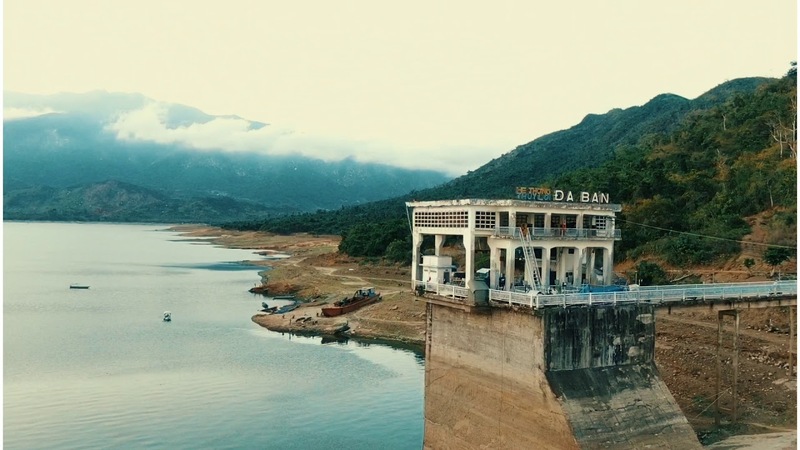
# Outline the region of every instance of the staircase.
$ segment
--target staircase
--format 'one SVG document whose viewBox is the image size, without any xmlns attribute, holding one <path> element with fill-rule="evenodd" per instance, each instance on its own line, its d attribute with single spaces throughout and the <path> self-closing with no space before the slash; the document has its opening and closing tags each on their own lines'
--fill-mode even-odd
<svg viewBox="0 0 800 450">
<path fill-rule="evenodd" d="M 523 233 L 520 228 L 520 233 L 519 233 L 525 260 L 525 269 L 526 279 L 531 280 L 533 284 L 534 291 L 543 292 L 543 288 L 537 262 L 530 237 L 528 232 Z"/>
</svg>

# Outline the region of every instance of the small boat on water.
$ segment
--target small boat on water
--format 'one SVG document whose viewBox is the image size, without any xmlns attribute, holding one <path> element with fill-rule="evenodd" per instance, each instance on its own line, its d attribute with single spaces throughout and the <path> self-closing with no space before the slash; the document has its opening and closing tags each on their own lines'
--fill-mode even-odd
<svg viewBox="0 0 800 450">
<path fill-rule="evenodd" d="M 90 286 L 89 285 L 77 284 L 71 284 L 70 287 L 70 289 L 89 289 Z"/>
<path fill-rule="evenodd" d="M 328 306 L 321 308 L 323 315 L 327 317 L 334 317 L 354 311 L 364 306 L 374 303 L 381 299 L 381 295 L 375 291 L 373 287 L 364 287 L 356 291 L 352 297 L 347 297 L 340 301 L 334 302 L 333 306 Z"/>
<path fill-rule="evenodd" d="M 171 322 L 171 312 L 167 311 L 166 310 L 163 314 L 163 321 L 166 322 Z"/>
</svg>

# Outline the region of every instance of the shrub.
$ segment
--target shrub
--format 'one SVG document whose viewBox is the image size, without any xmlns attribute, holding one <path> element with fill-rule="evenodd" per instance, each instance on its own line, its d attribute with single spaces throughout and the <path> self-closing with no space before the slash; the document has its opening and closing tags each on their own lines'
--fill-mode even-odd
<svg viewBox="0 0 800 450">
<path fill-rule="evenodd" d="M 647 261 L 642 261 L 637 264 L 636 268 L 639 282 L 639 284 L 644 286 L 651 285 L 663 285 L 668 284 L 667 274 L 662 267 L 655 263 Z"/>
</svg>

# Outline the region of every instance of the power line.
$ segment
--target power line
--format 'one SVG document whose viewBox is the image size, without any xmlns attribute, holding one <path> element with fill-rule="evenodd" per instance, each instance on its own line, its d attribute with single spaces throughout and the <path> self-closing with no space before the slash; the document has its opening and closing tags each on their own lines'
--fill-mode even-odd
<svg viewBox="0 0 800 450">
<path fill-rule="evenodd" d="M 738 243 L 747 245 L 751 245 L 775 248 L 782 248 L 796 250 L 796 247 L 773 244 L 769 244 L 745 241 L 719 237 L 699 234 L 695 233 L 673 230 L 655 226 L 644 224 L 622 219 L 619 219 L 619 221 L 631 224 L 673 233 L 688 235 L 704 238 Z"/>
</svg>

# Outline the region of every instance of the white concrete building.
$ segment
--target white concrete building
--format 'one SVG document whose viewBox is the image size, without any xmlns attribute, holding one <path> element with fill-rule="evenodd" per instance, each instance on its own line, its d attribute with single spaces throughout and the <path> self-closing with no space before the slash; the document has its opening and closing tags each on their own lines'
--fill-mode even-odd
<svg viewBox="0 0 800 450">
<path fill-rule="evenodd" d="M 471 199 L 411 202 L 406 203 L 413 226 L 413 245 L 412 280 L 415 287 L 423 283 L 457 283 L 456 269 L 447 270 L 451 263 L 450 258 L 440 255 L 446 236 L 462 236 L 465 250 L 465 261 L 463 269 L 464 285 L 471 292 L 475 286 L 475 249 L 488 247 L 490 264 L 487 284 L 490 289 L 523 291 L 576 289 L 583 284 L 596 285 L 608 285 L 613 283 L 613 243 L 621 238 L 620 230 L 615 227 L 615 213 L 621 212 L 621 205 L 608 203 L 608 194 L 581 192 L 577 194 L 546 188 L 517 188 L 517 199 L 490 200 L 484 199 Z M 425 236 L 434 236 L 434 255 L 421 256 L 421 245 Z"/>
</svg>

